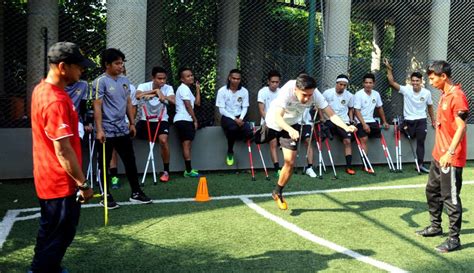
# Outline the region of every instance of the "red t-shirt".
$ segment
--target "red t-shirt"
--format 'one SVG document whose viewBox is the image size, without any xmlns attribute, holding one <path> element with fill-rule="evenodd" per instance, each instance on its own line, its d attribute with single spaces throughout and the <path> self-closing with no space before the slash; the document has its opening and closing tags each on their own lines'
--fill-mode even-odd
<svg viewBox="0 0 474 273">
<path fill-rule="evenodd" d="M 74 150 L 80 165 L 82 166 L 82 160 L 80 143 L 80 139 L 78 133 L 78 117 L 71 100 L 65 91 L 54 85 L 46 83 L 43 79 L 35 88 L 32 94 L 31 109 L 31 114 L 33 145 L 33 171 L 36 190 L 37 194 L 40 199 L 51 199 L 69 196 L 75 193 L 76 189 L 76 183 L 66 172 L 60 164 L 55 152 L 53 141 L 68 138 Z"/>
<path fill-rule="evenodd" d="M 456 131 L 457 127 L 455 120 L 459 111 L 468 112 L 468 103 L 465 95 L 459 86 L 455 86 L 451 92 L 442 94 L 438 105 L 437 116 L 437 123 L 438 125 L 436 129 L 434 148 L 432 154 L 435 160 L 439 161 L 441 156 L 445 154 L 448 150 Z M 452 166 L 459 167 L 464 167 L 466 163 L 467 149 L 467 138 L 465 134 L 456 149 L 455 154 L 452 159 Z"/>
</svg>

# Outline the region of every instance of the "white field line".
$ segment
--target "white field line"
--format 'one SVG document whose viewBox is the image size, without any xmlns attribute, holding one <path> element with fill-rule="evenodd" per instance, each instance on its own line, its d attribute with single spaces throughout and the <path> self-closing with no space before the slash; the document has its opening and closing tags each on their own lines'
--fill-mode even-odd
<svg viewBox="0 0 474 273">
<path fill-rule="evenodd" d="M 426 186 L 425 184 L 416 184 L 414 185 L 405 185 L 370 187 L 357 187 L 334 189 L 307 191 L 285 192 L 285 196 L 300 195 L 307 195 L 327 193 L 347 192 L 366 191 L 391 190 L 398 189 L 403 189 L 422 188 Z M 0 249 L 1 249 L 15 221 L 24 220 L 28 220 L 41 217 L 39 213 L 29 216 L 19 218 L 17 217 L 20 213 L 33 212 L 39 212 L 40 208 L 29 208 L 8 210 L 2 221 L 0 224 Z M 267 193 L 263 194 L 234 195 L 226 196 L 211 197 L 211 200 L 226 200 L 246 198 L 258 198 L 271 197 L 271 193 Z M 153 204 L 177 203 L 188 202 L 194 202 L 194 198 L 179 198 L 175 199 L 169 199 L 153 200 Z M 98 204 L 87 204 L 82 206 L 82 208 L 87 208 L 102 207 Z M 122 206 L 131 205 L 137 205 L 137 203 L 131 202 L 118 202 L 118 204 Z M 474 181 L 463 181 L 463 185 L 470 185 L 474 184 Z"/>
<path fill-rule="evenodd" d="M 385 270 L 389 272 L 408 272 L 404 270 L 384 262 L 379 261 L 346 248 L 330 241 L 324 239 L 315 235 L 310 232 L 303 229 L 294 224 L 287 221 L 267 211 L 253 202 L 253 201 L 246 197 L 242 197 L 241 200 L 249 207 L 265 218 L 270 220 L 285 228 L 302 237 L 305 239 L 335 251 L 353 258 L 364 263 L 374 266 L 380 269 Z"/>
</svg>

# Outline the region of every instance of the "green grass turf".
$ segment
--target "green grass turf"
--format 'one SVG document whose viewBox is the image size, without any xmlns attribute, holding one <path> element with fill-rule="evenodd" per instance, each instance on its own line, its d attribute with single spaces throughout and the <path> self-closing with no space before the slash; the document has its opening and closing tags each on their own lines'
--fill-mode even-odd
<svg viewBox="0 0 474 273">
<path fill-rule="evenodd" d="M 308 241 L 255 213 L 239 200 L 217 200 L 205 203 L 194 202 L 133 206 L 124 206 L 118 210 L 110 211 L 110 225 L 103 227 L 103 208 L 83 208 L 77 236 L 65 256 L 64 265 L 73 272 L 134 272 L 209 271 L 213 272 L 234 271 L 281 271 L 378 272 L 378 269 Z M 467 185 L 462 189 L 463 203 L 465 212 L 462 235 L 463 250 L 442 256 L 432 249 L 446 237 L 422 238 L 414 236 L 414 230 L 425 226 L 428 222 L 423 188 L 376 191 L 350 192 L 287 197 L 290 207 L 288 212 L 279 211 L 270 198 L 253 198 L 255 202 L 272 213 L 316 235 L 365 255 L 414 272 L 472 272 L 474 248 L 474 225 L 470 221 L 474 202 L 467 197 L 474 193 L 474 185 Z M 293 176 L 285 191 L 312 190 L 355 187 L 419 184 L 426 183 L 427 175 L 418 176 L 411 165 L 406 165 L 403 173 L 388 173 L 385 166 L 376 166 L 377 176 L 371 176 L 360 172 L 355 176 L 347 176 L 340 167 L 337 180 L 328 179 L 332 176 L 328 173 L 323 180 L 310 178 L 301 174 Z M 0 272 L 25 272 L 31 260 L 38 224 L 38 219 L 16 222 L 0 254 Z M 206 174 L 211 196 L 233 195 L 270 192 L 276 180 L 266 181 L 262 170 L 258 170 L 257 181 L 251 181 L 248 173 L 215 172 Z M 0 185 L 1 193 L 0 212 L 3 216 L 8 209 L 38 207 L 32 182 L 26 181 L 3 181 Z M 198 180 L 182 178 L 174 173 L 171 182 L 154 186 L 149 181 L 144 190 L 153 199 L 189 198 L 195 195 Z M 118 201 L 126 201 L 130 192 L 127 184 L 113 192 Z M 464 180 L 472 180 L 474 169 L 471 161 L 463 172 Z M 443 225 L 447 232 L 447 223 Z"/>
</svg>

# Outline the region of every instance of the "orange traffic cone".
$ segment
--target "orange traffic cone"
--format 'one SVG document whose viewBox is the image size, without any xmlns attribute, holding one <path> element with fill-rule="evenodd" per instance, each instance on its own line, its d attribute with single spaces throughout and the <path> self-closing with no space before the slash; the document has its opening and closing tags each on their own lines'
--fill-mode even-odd
<svg viewBox="0 0 474 273">
<path fill-rule="evenodd" d="M 202 176 L 203 177 L 200 177 L 198 186 L 196 194 L 195 201 L 201 202 L 205 202 L 210 200 L 210 198 L 208 193 L 207 182 L 206 177 Z"/>
</svg>

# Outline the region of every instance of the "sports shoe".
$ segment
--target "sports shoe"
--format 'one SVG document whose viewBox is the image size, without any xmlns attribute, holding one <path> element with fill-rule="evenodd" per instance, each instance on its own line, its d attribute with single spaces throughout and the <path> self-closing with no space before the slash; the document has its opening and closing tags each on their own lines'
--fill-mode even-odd
<svg viewBox="0 0 474 273">
<path fill-rule="evenodd" d="M 346 168 L 346 170 L 345 170 L 347 174 L 351 175 L 355 175 L 356 171 L 354 169 L 350 168 Z"/>
<path fill-rule="evenodd" d="M 275 191 L 272 191 L 272 197 L 277 203 L 278 208 L 282 210 L 286 210 L 288 209 L 288 205 L 286 201 L 283 197 L 283 196 L 279 194 Z"/>
<path fill-rule="evenodd" d="M 369 174 L 374 174 L 374 171 L 372 169 L 368 168 L 364 168 L 364 171 L 368 173 Z"/>
<path fill-rule="evenodd" d="M 429 173 L 429 169 L 428 169 L 423 165 L 422 164 L 419 168 L 422 173 Z"/>
<path fill-rule="evenodd" d="M 112 189 L 116 189 L 120 188 L 120 179 L 118 177 L 114 176 L 111 179 Z"/>
<path fill-rule="evenodd" d="M 108 194 L 107 199 L 107 209 L 109 210 L 118 209 L 120 207 L 114 200 L 111 194 Z M 102 206 L 105 207 L 104 200 L 103 199 L 98 203 Z"/>
<path fill-rule="evenodd" d="M 133 193 L 129 200 L 130 201 L 134 203 L 138 203 L 145 204 L 152 203 L 152 200 L 148 197 L 142 192 L 141 191 L 139 192 Z"/>
<path fill-rule="evenodd" d="M 226 157 L 226 163 L 228 166 L 232 166 L 234 163 L 234 159 L 233 154 L 229 153 L 228 153 Z"/>
<path fill-rule="evenodd" d="M 314 168 L 307 168 L 305 172 L 305 174 L 311 177 L 312 178 L 316 178 L 317 176 L 313 169 Z"/>
<path fill-rule="evenodd" d="M 437 228 L 432 226 L 429 226 L 421 230 L 416 231 L 416 234 L 425 237 L 431 237 L 438 236 L 443 234 L 442 228 L 441 227 Z"/>
<path fill-rule="evenodd" d="M 280 169 L 274 173 L 274 176 L 277 178 L 279 178 L 281 171 L 281 169 Z"/>
<path fill-rule="evenodd" d="M 447 253 L 452 251 L 457 250 L 461 248 L 461 243 L 459 238 L 450 237 L 444 242 L 435 248 L 438 251 L 443 253 Z"/>
<path fill-rule="evenodd" d="M 188 173 L 185 169 L 183 176 L 184 174 L 184 177 L 199 177 L 200 175 L 197 170 L 193 169 L 189 172 Z"/>
<path fill-rule="evenodd" d="M 166 171 L 162 172 L 162 173 L 159 179 L 161 183 L 162 182 L 165 183 L 169 181 L 169 173 Z"/>
</svg>

